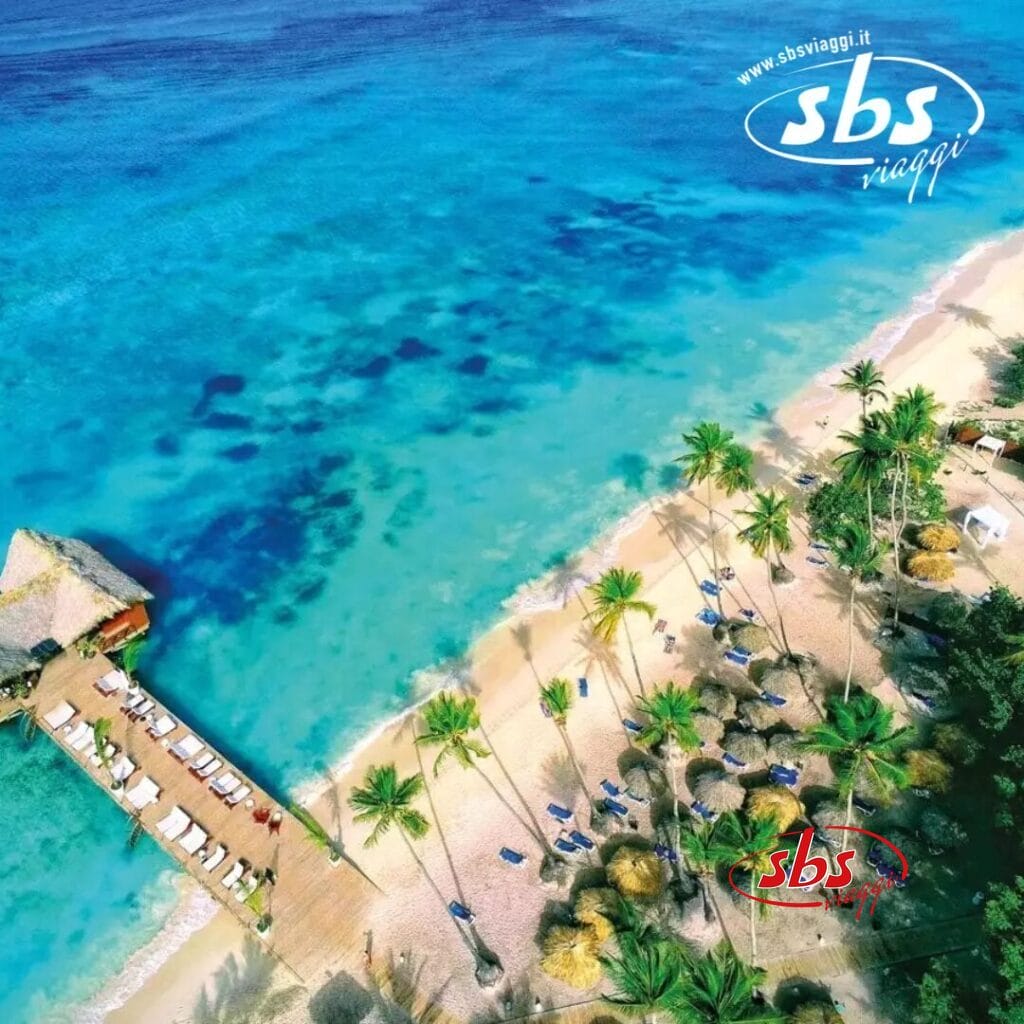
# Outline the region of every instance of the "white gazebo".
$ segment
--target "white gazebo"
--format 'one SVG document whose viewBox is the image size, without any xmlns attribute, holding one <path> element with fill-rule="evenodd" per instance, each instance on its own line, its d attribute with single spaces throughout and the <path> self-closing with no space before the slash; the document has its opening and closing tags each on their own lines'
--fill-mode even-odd
<svg viewBox="0 0 1024 1024">
<path fill-rule="evenodd" d="M 1008 519 L 991 506 L 988 505 L 968 511 L 963 522 L 963 532 L 968 535 L 968 529 L 972 521 L 984 529 L 980 536 L 979 546 L 984 549 L 990 539 L 1004 540 L 1008 534 L 1009 524 Z"/>
<path fill-rule="evenodd" d="M 992 463 L 998 457 L 1002 455 L 1006 447 L 1006 441 L 988 434 L 984 434 L 975 441 L 973 445 L 973 449 L 976 454 L 979 448 L 992 453 Z"/>
</svg>

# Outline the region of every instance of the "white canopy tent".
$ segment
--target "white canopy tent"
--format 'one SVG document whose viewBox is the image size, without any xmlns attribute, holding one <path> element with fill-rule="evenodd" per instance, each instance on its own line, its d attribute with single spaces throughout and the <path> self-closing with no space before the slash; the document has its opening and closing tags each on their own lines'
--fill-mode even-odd
<svg viewBox="0 0 1024 1024">
<path fill-rule="evenodd" d="M 963 533 L 968 534 L 968 529 L 972 521 L 984 529 L 980 537 L 979 546 L 985 548 L 990 539 L 1005 540 L 1009 527 L 1009 520 L 990 505 L 968 511 L 963 522 Z"/>
</svg>

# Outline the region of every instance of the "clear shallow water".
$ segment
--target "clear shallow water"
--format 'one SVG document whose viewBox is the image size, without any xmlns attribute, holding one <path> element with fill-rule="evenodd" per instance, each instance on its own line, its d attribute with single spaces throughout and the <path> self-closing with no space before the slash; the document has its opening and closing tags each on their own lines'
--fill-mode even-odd
<svg viewBox="0 0 1024 1024">
<path fill-rule="evenodd" d="M 325 770 L 370 726 L 408 700 L 410 672 L 462 650 L 514 588 L 668 482 L 678 429 L 705 414 L 750 431 L 754 403 L 773 407 L 906 301 L 976 240 L 1024 222 L 1017 16 L 1011 4 L 903 4 L 788 4 L 765 23 L 739 3 L 420 4 L 290 3 L 286 16 L 255 0 L 182 4 L 66 1 L 0 7 L 0 316 L 4 494 L 0 537 L 22 523 L 88 538 L 160 595 L 145 680 L 263 781 L 284 788 Z M 743 114 L 767 90 L 737 85 L 734 74 L 789 42 L 867 25 L 883 48 L 948 64 L 985 96 L 989 119 L 962 159 L 944 169 L 934 200 L 906 205 L 905 189 L 861 192 L 852 171 L 805 167 L 759 154 L 742 135 Z M 7 854 L 18 859 L 16 916 L 0 915 L 2 1019 L 48 1019 L 35 1001 L 70 970 L 82 995 L 146 932 L 144 896 L 167 862 L 151 848 L 115 874 L 107 863 L 123 843 L 118 812 L 72 773 L 40 771 L 30 787 L 5 778 L 59 760 L 2 737 L 3 809 L 20 823 Z M 46 829 L 76 837 L 79 819 L 111 821 L 106 847 L 86 838 L 34 855 L 37 786 L 60 791 Z M 77 880 L 74 921 L 50 881 L 55 871 Z"/>
</svg>

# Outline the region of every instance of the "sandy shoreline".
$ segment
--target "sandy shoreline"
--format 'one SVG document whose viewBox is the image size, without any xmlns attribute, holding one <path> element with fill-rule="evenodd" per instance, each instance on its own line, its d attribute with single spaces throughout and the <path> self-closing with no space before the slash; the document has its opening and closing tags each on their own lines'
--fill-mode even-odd
<svg viewBox="0 0 1024 1024">
<path fill-rule="evenodd" d="M 614 665 L 604 665 L 580 636 L 580 606 L 551 592 L 550 582 L 536 581 L 522 587 L 508 603 L 509 613 L 491 628 L 456 666 L 427 670 L 421 678 L 423 695 L 446 679 L 477 694 L 486 730 L 508 776 L 487 765 L 506 792 L 514 781 L 525 792 L 553 793 L 568 803 L 579 799 L 559 776 L 559 739 L 540 718 L 533 700 L 538 677 L 589 675 L 595 691 L 582 721 L 571 723 L 574 741 L 595 780 L 615 770 L 614 764 L 601 764 L 601 753 L 624 739 L 615 725 L 629 699 L 628 658 L 620 682 Z M 880 358 L 888 381 L 898 390 L 922 382 L 949 406 L 984 393 L 988 374 L 986 351 L 995 339 L 943 312 L 948 303 L 981 307 L 1008 334 L 1022 327 L 1008 322 L 1011 285 L 1024 278 L 1023 232 L 976 246 L 949 268 L 896 319 L 877 326 L 843 362 L 870 355 Z M 703 506 L 681 491 L 644 503 L 580 554 L 580 584 L 614 561 L 643 571 L 649 596 L 680 631 L 684 662 L 661 656 L 660 643 L 645 643 L 640 653 L 646 676 L 707 671 L 700 630 L 691 623 L 702 602 L 693 578 L 706 570 Z M 394 760 L 406 772 L 421 770 L 410 737 L 411 710 L 380 726 L 319 784 L 303 791 L 321 818 L 374 878 L 387 879 L 388 895 L 367 921 L 353 922 L 347 927 L 372 931 L 379 950 L 432 951 L 438 929 L 447 927 L 397 841 L 387 840 L 369 857 L 360 848 L 364 830 L 353 828 L 344 807 L 344 795 L 369 764 Z M 187 1021 L 199 991 L 230 954 L 240 954 L 247 933 L 222 911 L 207 926 L 185 939 L 133 994 L 123 974 L 109 988 L 130 997 L 106 1018 L 115 1024 L 143 1021 Z M 820 374 L 763 425 L 763 439 L 757 443 L 760 482 L 766 483 L 822 456 L 839 432 L 855 422 L 858 402 L 827 387 L 837 374 L 834 369 Z M 543 902 L 533 894 L 513 898 L 496 865 L 453 868 L 433 835 L 423 846 L 427 866 L 449 888 L 465 888 L 481 921 L 501 922 L 484 936 L 500 954 L 510 983 L 529 968 L 535 923 Z M 527 845 L 511 816 L 468 774 L 449 767 L 430 790 L 456 866 L 510 840 Z M 757 568 L 734 543 L 725 550 L 738 575 L 743 603 L 766 609 Z M 455 974 L 445 1000 L 451 1012 L 469 1011 L 480 992 Z M 842 643 L 815 638 L 814 648 L 826 666 L 843 661 Z M 565 1005 L 567 991 L 552 986 L 540 994 L 546 1005 Z M 92 1020 L 111 1005 L 108 992 L 94 1000 Z M 438 953 L 430 972 L 455 969 Z M 809 635 L 828 627 L 817 620 L 808 624 Z M 337 966 L 357 977 L 361 964 Z M 310 994 L 329 979 L 309 979 Z M 600 721 L 594 712 L 606 706 L 611 712 Z M 140 969 L 152 970 L 159 958 L 153 956 Z M 412 904 L 423 914 L 402 913 Z M 140 964 L 128 967 L 139 979 Z M 857 653 L 866 667 L 869 653 Z"/>
</svg>

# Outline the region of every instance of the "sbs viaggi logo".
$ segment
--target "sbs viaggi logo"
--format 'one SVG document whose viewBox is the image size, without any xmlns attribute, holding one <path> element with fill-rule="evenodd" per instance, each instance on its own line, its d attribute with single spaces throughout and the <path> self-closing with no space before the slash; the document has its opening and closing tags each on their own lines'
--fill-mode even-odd
<svg viewBox="0 0 1024 1024">
<path fill-rule="evenodd" d="M 748 86 L 767 76 L 790 78 L 793 84 L 757 101 L 743 118 L 746 135 L 753 144 L 773 156 L 799 163 L 861 168 L 862 188 L 895 183 L 906 186 L 908 203 L 921 195 L 931 197 L 944 165 L 959 158 L 984 123 L 985 109 L 981 96 L 962 76 L 936 63 L 915 57 L 882 54 L 871 48 L 852 56 L 841 56 L 849 51 L 871 46 L 870 32 L 862 30 L 824 39 L 816 38 L 762 59 L 737 76 L 739 83 Z M 800 68 L 793 65 L 809 58 L 814 62 Z M 839 59 L 819 60 L 813 58 L 836 54 Z"/>
</svg>

